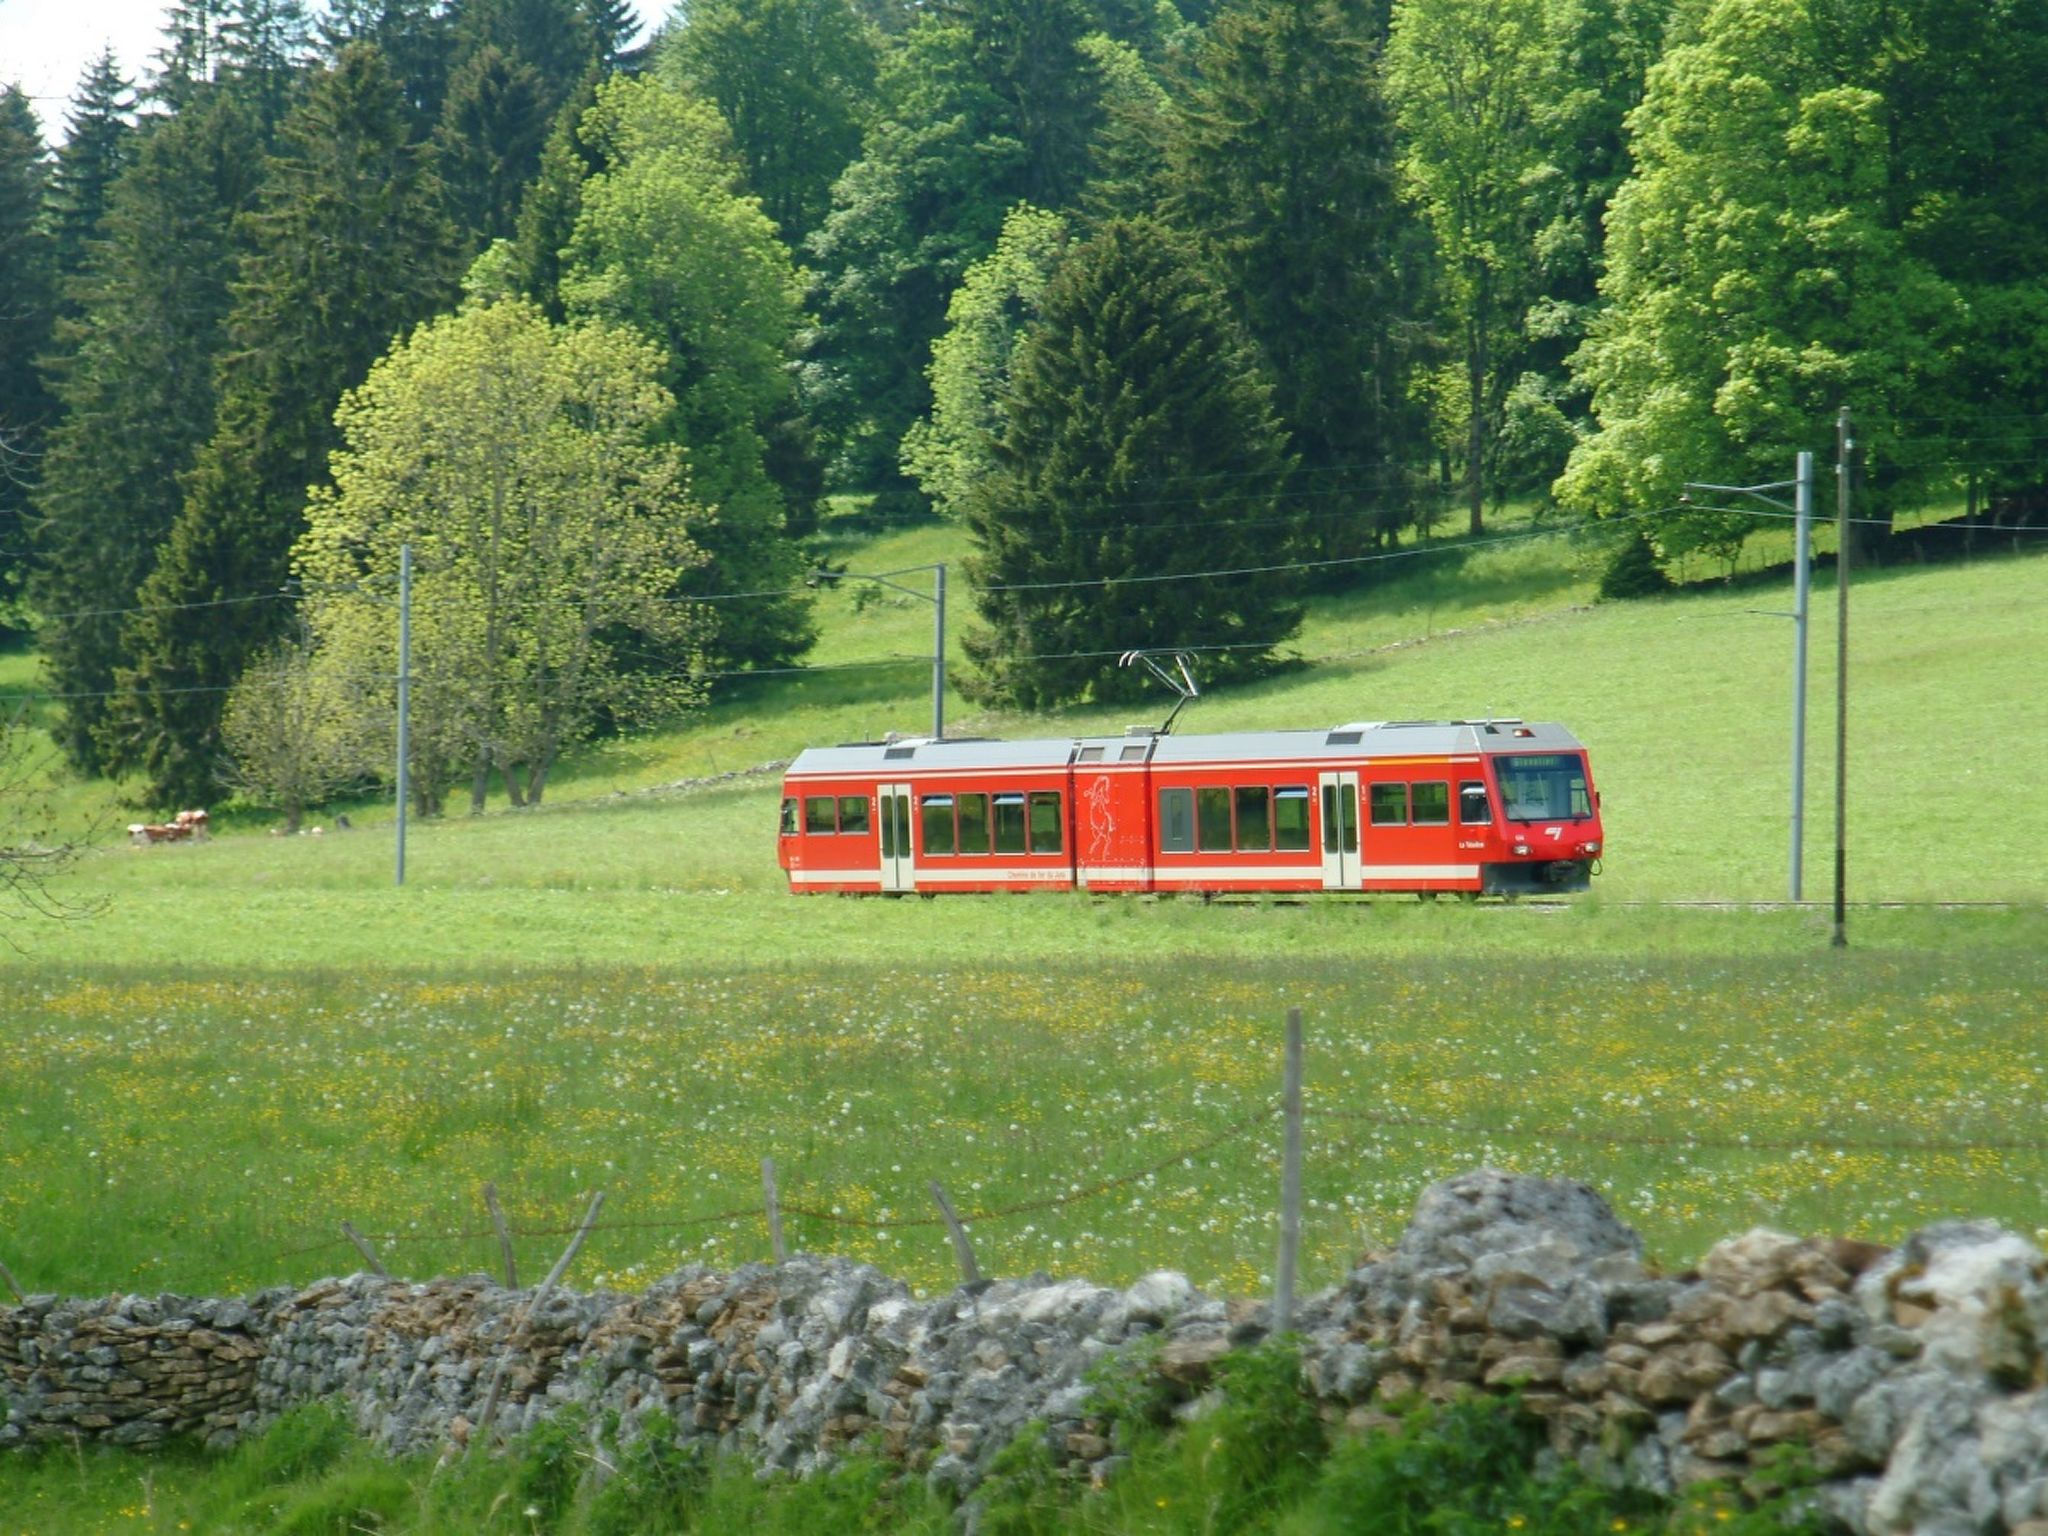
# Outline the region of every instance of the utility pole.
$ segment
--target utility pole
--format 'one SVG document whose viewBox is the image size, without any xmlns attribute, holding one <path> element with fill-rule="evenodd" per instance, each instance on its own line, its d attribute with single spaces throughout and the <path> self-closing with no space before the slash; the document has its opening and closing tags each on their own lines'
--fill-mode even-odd
<svg viewBox="0 0 2048 1536">
<path fill-rule="evenodd" d="M 1838 634 L 1837 638 L 1834 893 L 1832 947 L 1846 948 L 1846 706 L 1848 671 L 1848 608 L 1851 553 L 1851 473 L 1855 448 L 1849 408 L 1843 405 L 1838 414 L 1837 503 L 1837 543 Z"/>
<path fill-rule="evenodd" d="M 398 665 L 397 678 L 396 847 L 396 885 L 404 885 L 409 791 L 409 710 L 410 612 L 412 561 L 409 543 L 402 543 L 400 552 Z"/>
<path fill-rule="evenodd" d="M 1795 637 L 1790 862 L 1790 900 L 1800 902 L 1803 894 L 1803 849 L 1810 573 L 1810 529 L 1813 499 L 1814 457 L 1810 450 L 1797 453 L 1795 476 Z"/>
<path fill-rule="evenodd" d="M 944 731 L 945 647 L 946 592 L 947 568 L 945 562 L 935 564 L 934 602 L 935 606 L 933 662 L 932 734 L 933 740 L 942 740 Z"/>
</svg>

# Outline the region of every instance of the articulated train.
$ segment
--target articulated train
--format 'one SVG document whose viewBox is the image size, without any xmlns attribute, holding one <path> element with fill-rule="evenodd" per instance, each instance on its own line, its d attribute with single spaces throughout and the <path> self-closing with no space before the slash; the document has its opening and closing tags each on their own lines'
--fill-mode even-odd
<svg viewBox="0 0 2048 1536">
<path fill-rule="evenodd" d="M 884 894 L 1082 889 L 1101 892 L 1452 892 L 1512 897 L 1586 890 L 1603 849 L 1599 798 L 1582 744 L 1560 725 L 1486 721 L 1356 723 L 1325 729 L 1178 736 L 1137 728 L 1122 737 L 1015 741 L 914 739 L 805 750 L 786 771 L 778 859 L 796 893 Z"/>
</svg>

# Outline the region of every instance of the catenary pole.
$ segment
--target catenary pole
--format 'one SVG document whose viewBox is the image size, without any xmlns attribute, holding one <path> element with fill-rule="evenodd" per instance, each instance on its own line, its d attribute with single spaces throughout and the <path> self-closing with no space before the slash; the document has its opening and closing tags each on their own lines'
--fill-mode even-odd
<svg viewBox="0 0 2048 1536">
<path fill-rule="evenodd" d="M 946 589 L 947 571 L 945 562 L 935 564 L 934 600 L 935 608 L 933 665 L 932 736 L 934 740 L 942 740 L 944 733 L 945 648 Z"/>
<path fill-rule="evenodd" d="M 405 871 L 409 785 L 409 730 L 410 612 L 412 563 L 409 543 L 402 543 L 400 552 L 397 696 L 396 799 L 396 885 L 403 887 Z"/>
<path fill-rule="evenodd" d="M 1848 674 L 1848 608 L 1851 553 L 1851 468 L 1855 449 L 1849 407 L 1843 406 L 1838 415 L 1837 496 L 1837 564 L 1838 630 L 1837 643 L 1834 891 L 1832 947 L 1846 947 L 1846 705 Z"/>
<path fill-rule="evenodd" d="M 1807 450 L 1797 454 L 1795 477 L 1795 635 L 1789 897 L 1795 904 L 1803 898 L 1803 860 L 1811 531 L 1815 456 Z"/>
</svg>

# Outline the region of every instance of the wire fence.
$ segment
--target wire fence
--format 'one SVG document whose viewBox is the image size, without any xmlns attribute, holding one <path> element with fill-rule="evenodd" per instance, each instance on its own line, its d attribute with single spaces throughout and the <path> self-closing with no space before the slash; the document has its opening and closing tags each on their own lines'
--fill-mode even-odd
<svg viewBox="0 0 2048 1536">
<path fill-rule="evenodd" d="M 1292 1117 L 1292 1144 L 1299 1147 L 1302 1125 L 1371 1127 L 1375 1130 L 1426 1134 L 1475 1142 L 1509 1139 L 1535 1144 L 1669 1152 L 1690 1151 L 1759 1155 L 1872 1153 L 1890 1155 L 2048 1154 L 2048 1136 L 1938 1137 L 1866 1134 L 1825 1128 L 1806 1135 L 1720 1134 L 1579 1122 L 1534 1124 L 1469 1116 L 1437 1116 L 1390 1108 L 1356 1109 L 1301 1093 L 1298 1108 L 1286 1095 L 1260 1102 L 1208 1135 L 1185 1144 L 1136 1168 L 1083 1181 L 1066 1180 L 1058 1193 L 956 1211 L 936 1180 L 930 1186 L 938 1214 L 889 1213 L 869 1216 L 778 1197 L 772 1161 L 764 1161 L 764 1199 L 707 1212 L 669 1217 L 575 1223 L 506 1224 L 488 1194 L 494 1225 L 435 1231 L 412 1230 L 362 1234 L 343 1222 L 343 1236 L 301 1243 L 278 1254 L 280 1264 L 354 1244 L 376 1265 L 373 1248 L 484 1242 L 494 1238 L 508 1246 L 511 1239 L 546 1239 L 609 1232 L 677 1232 L 763 1221 L 778 1259 L 782 1257 L 781 1218 L 799 1218 L 820 1227 L 869 1232 L 948 1229 L 960 1256 L 963 1279 L 976 1278 L 968 1229 L 1083 1204 L 1147 1182 L 1177 1165 L 1192 1164 Z M 1290 1210 L 1283 1173 L 1279 1217 L 1282 1240 L 1298 1242 L 1301 1220 L 1298 1174 Z M 1337 1151 L 1346 1143 L 1326 1140 L 1320 1150 Z M 1290 1030 L 1299 1030 L 1298 1013 L 1290 1021 Z"/>
</svg>

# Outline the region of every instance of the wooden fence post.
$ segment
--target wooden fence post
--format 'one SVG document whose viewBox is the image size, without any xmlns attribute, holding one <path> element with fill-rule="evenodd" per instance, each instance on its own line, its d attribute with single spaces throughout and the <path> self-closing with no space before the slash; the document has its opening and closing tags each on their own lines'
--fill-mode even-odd
<svg viewBox="0 0 2048 1536">
<path fill-rule="evenodd" d="M 507 1289 L 517 1290 L 518 1286 L 515 1256 L 508 1226 L 500 1206 L 494 1182 L 487 1181 L 482 1186 L 482 1197 L 494 1226 L 501 1248 Z"/>
<path fill-rule="evenodd" d="M 963 1284 L 976 1285 L 981 1278 L 967 1232 L 941 1185 L 935 1180 L 930 1182 L 930 1191 L 940 1210 L 949 1232 Z"/>
<path fill-rule="evenodd" d="M 1301 1223 L 1302 1179 L 1303 1064 L 1302 1011 L 1298 1006 L 1287 1009 L 1283 1093 L 1284 1136 L 1280 1219 L 1272 1325 L 1273 1334 L 1283 1334 L 1291 1328 L 1296 1286 Z"/>
<path fill-rule="evenodd" d="M 508 1330 L 504 1345 L 493 1373 L 479 1419 L 467 1442 L 471 1446 L 487 1438 L 498 1408 L 504 1377 L 509 1364 L 511 1348 L 533 1316 L 545 1302 L 579 1250 L 592 1227 L 605 1199 L 604 1193 L 600 1191 L 595 1194 L 583 1220 L 564 1252 Z"/>
<path fill-rule="evenodd" d="M 340 1225 L 341 1231 L 355 1246 L 372 1272 L 380 1278 L 390 1279 L 388 1271 L 382 1263 L 371 1244 L 345 1219 Z"/>
<path fill-rule="evenodd" d="M 786 1262 L 788 1256 L 783 1233 L 779 1195 L 773 1157 L 765 1157 L 761 1160 L 765 1207 L 773 1260 L 779 1264 Z"/>
</svg>

